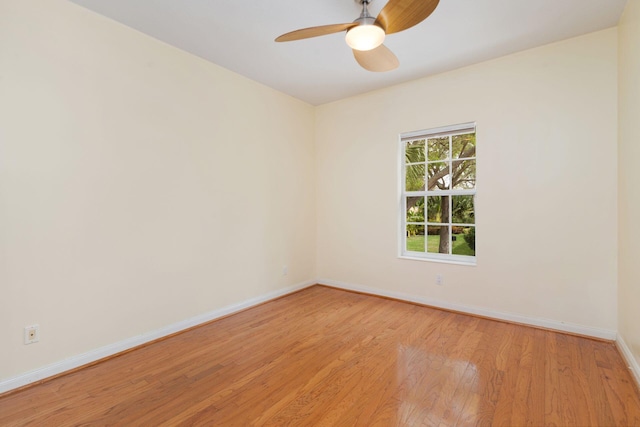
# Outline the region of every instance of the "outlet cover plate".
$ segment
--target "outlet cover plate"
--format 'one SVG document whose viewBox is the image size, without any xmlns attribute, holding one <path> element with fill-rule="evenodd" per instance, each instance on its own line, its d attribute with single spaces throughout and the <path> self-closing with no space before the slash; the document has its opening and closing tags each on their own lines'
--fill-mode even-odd
<svg viewBox="0 0 640 427">
<path fill-rule="evenodd" d="M 35 324 L 37 325 L 32 325 L 24 327 L 24 344 L 26 345 L 36 343 L 39 341 L 40 334 L 39 325 Z"/>
</svg>

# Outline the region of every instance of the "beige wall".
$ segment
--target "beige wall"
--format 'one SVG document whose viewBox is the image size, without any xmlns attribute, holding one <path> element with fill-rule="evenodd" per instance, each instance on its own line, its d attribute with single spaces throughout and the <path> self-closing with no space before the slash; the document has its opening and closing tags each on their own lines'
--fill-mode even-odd
<svg viewBox="0 0 640 427">
<path fill-rule="evenodd" d="M 617 239 L 616 232 L 617 202 L 617 31 L 610 29 L 318 107 L 316 119 L 318 251 L 317 267 L 320 280 L 340 282 L 491 310 L 615 331 L 617 327 Z M 477 234 L 477 267 L 397 259 L 398 139 L 399 133 L 473 121 L 477 122 L 478 157 Z M 444 286 L 435 285 L 436 273 L 444 276 Z"/>
<path fill-rule="evenodd" d="M 619 26 L 619 207 L 619 332 L 640 365 L 640 226 L 638 222 L 640 215 L 640 133 L 640 0 L 629 0 Z"/>
<path fill-rule="evenodd" d="M 0 380 L 210 311 L 309 280 L 315 277 L 314 108 L 62 0 L 0 0 Z M 22 344 L 22 327 L 39 322 L 42 334 L 40 343 L 28 346 Z M 285 263 L 290 269 L 286 278 L 281 273 Z"/>
</svg>

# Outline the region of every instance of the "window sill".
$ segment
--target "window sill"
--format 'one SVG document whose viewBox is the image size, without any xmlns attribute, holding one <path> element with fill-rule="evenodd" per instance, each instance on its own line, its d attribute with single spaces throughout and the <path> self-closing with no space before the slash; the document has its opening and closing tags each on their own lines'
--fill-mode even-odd
<svg viewBox="0 0 640 427">
<path fill-rule="evenodd" d="M 450 264 L 470 266 L 476 266 L 477 264 L 475 258 L 470 261 L 454 260 L 448 259 L 426 258 L 407 255 L 399 255 L 398 258 L 400 259 L 417 261 L 432 262 Z"/>
</svg>

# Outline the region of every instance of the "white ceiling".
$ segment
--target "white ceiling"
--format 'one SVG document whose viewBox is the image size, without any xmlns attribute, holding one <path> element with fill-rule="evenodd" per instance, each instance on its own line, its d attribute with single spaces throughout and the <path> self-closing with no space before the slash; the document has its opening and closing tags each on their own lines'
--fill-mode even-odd
<svg viewBox="0 0 640 427">
<path fill-rule="evenodd" d="M 264 0 L 258 1 L 220 0 L 71 0 L 74 2 L 165 42 L 285 93 L 315 105 L 468 65 L 548 43 L 615 26 L 627 0 L 442 0 L 433 14 L 423 22 L 408 30 L 388 36 L 384 44 L 396 54 L 401 64 L 398 69 L 384 73 L 373 73 L 364 70 L 355 62 L 351 50 L 344 42 L 344 33 L 285 43 L 275 43 L 274 39 L 282 33 L 305 27 L 350 22 L 358 17 L 361 7 L 353 0 Z M 387 0 L 374 0 L 369 10 L 375 17 Z"/>
</svg>

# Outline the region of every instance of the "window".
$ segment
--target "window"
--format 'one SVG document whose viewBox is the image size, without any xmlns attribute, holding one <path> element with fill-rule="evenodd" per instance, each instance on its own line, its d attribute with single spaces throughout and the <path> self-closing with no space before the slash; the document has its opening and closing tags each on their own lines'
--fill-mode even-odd
<svg viewBox="0 0 640 427">
<path fill-rule="evenodd" d="M 474 264 L 476 255 L 475 248 L 476 144 L 475 123 L 468 123 L 401 135 L 401 205 L 400 257 L 436 260 Z"/>
</svg>

